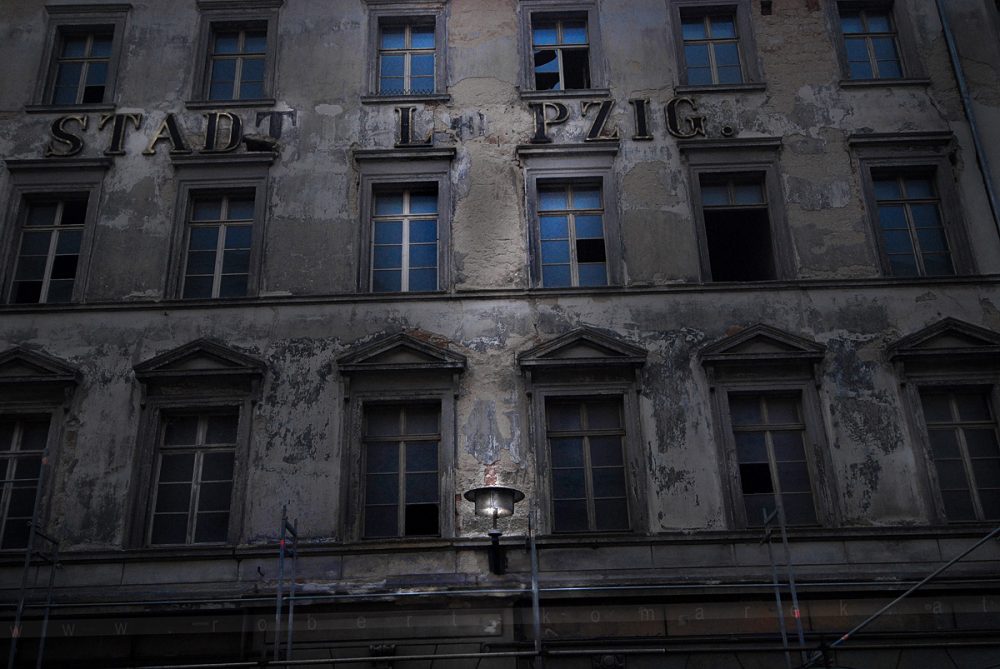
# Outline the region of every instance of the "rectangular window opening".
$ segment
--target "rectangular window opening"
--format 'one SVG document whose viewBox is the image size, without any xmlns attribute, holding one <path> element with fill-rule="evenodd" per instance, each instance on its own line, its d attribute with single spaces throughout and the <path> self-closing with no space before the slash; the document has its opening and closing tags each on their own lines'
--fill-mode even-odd
<svg viewBox="0 0 1000 669">
<path fill-rule="evenodd" d="M 549 399 L 545 404 L 547 438 L 551 467 L 552 524 L 554 532 L 582 532 L 627 531 L 630 527 L 624 452 L 625 433 L 621 398 L 565 399 Z"/>
<path fill-rule="evenodd" d="M 940 197 L 937 190 L 933 173 L 904 171 L 900 172 L 873 171 L 872 177 L 878 217 L 878 235 L 889 273 L 893 276 L 946 276 L 955 274 L 954 264 L 943 221 Z"/>
<path fill-rule="evenodd" d="M 17 304 L 50 304 L 71 302 L 78 269 L 88 202 L 88 196 L 75 194 L 53 198 L 28 199 L 20 233 L 9 302 Z"/>
<path fill-rule="evenodd" d="M 430 95 L 436 92 L 435 78 L 437 53 L 435 21 L 431 18 L 411 21 L 384 20 L 380 22 L 378 34 L 377 79 L 377 91 L 379 95 L 390 96 L 415 95 Z"/>
<path fill-rule="evenodd" d="M 109 72 L 111 64 L 114 26 L 99 26 L 91 28 L 63 28 L 59 30 L 55 72 L 50 101 L 54 105 L 96 104 L 105 102 Z"/>
<path fill-rule="evenodd" d="M 684 54 L 688 85 L 719 85 L 743 83 L 744 79 L 740 50 L 737 22 L 735 13 L 691 13 L 684 11 L 682 15 L 682 30 Z"/>
<path fill-rule="evenodd" d="M 248 25 L 213 24 L 210 36 L 207 87 L 208 100 L 219 101 L 253 100 L 265 98 L 267 46 L 267 24 L 262 22 Z"/>
<path fill-rule="evenodd" d="M 426 292 L 438 290 L 439 231 L 438 226 L 438 191 L 435 183 L 406 188 L 388 187 L 374 189 L 372 207 L 371 285 L 374 292 Z"/>
<path fill-rule="evenodd" d="M 607 249 L 605 230 L 605 215 L 601 181 L 591 182 L 555 183 L 539 182 L 537 197 L 542 279 L 542 287 L 608 286 Z"/>
<path fill-rule="evenodd" d="M 364 407 L 362 444 L 363 458 L 363 536 L 368 539 L 406 536 L 440 536 L 440 485 L 439 464 L 441 433 L 439 403 L 405 405 L 387 404 L 369 404 Z"/>
<path fill-rule="evenodd" d="M 27 548 L 30 529 L 29 524 L 34 517 L 37 493 L 48 436 L 50 421 L 48 416 L 25 416 L 1 415 L 0 420 L 0 466 L 3 476 L 0 494 L 0 549 Z"/>
<path fill-rule="evenodd" d="M 763 177 L 744 177 L 720 179 L 701 177 L 702 208 L 712 281 L 755 281 L 776 279 L 776 275 L 771 228 Z"/>
<path fill-rule="evenodd" d="M 248 294 L 255 209 L 254 192 L 248 191 L 225 194 L 198 194 L 192 200 L 188 214 L 182 295 L 186 299 L 201 299 L 242 297 Z"/>
<path fill-rule="evenodd" d="M 554 18 L 543 14 L 532 16 L 531 25 L 534 80 L 535 89 L 559 91 L 588 89 L 592 87 L 590 61 L 590 41 L 588 30 L 587 18 L 585 14 Z"/>
<path fill-rule="evenodd" d="M 848 77 L 853 80 L 893 79 L 904 77 L 899 53 L 897 33 L 890 8 L 847 9 L 841 8 L 840 19 L 848 70 Z"/>
</svg>

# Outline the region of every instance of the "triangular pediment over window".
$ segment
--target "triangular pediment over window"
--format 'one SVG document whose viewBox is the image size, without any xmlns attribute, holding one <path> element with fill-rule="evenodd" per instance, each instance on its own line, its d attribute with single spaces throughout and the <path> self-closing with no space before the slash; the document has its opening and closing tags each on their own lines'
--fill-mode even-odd
<svg viewBox="0 0 1000 669">
<path fill-rule="evenodd" d="M 640 367 L 645 363 L 647 352 L 643 349 L 620 339 L 587 327 L 576 329 L 520 354 L 517 359 L 520 366 L 528 369 L 598 367 Z"/>
<path fill-rule="evenodd" d="M 356 345 L 347 353 L 338 358 L 338 365 L 342 373 L 400 371 L 441 371 L 445 370 L 462 371 L 466 366 L 466 357 L 431 341 L 406 333 L 397 333 L 368 343 Z"/>
<path fill-rule="evenodd" d="M 801 361 L 802 362 L 818 362 L 824 357 L 825 347 L 815 342 L 764 324 L 756 324 L 701 349 L 700 357 L 704 365 L 727 364 L 742 364 Z"/>
<path fill-rule="evenodd" d="M 156 356 L 135 366 L 134 370 L 137 378 L 141 381 L 189 380 L 193 378 L 217 377 L 260 377 L 265 369 L 264 362 L 210 339 L 199 339 Z"/>
<path fill-rule="evenodd" d="M 898 361 L 927 361 L 954 362 L 958 360 L 969 361 L 980 359 L 994 367 L 1000 366 L 1000 333 L 977 326 L 952 318 L 946 318 L 934 324 L 900 339 L 889 347 L 890 359 Z"/>
<path fill-rule="evenodd" d="M 57 384 L 66 385 L 75 384 L 78 380 L 79 374 L 78 370 L 63 361 L 49 355 L 19 347 L 15 347 L 0 353 L 0 384 Z"/>
</svg>

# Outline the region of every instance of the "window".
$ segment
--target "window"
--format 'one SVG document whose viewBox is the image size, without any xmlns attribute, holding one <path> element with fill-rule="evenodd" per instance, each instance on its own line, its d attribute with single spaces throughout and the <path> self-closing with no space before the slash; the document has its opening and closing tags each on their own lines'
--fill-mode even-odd
<svg viewBox="0 0 1000 669">
<path fill-rule="evenodd" d="M 441 436 L 440 427 L 440 406 L 432 404 L 398 405 L 368 404 L 364 410 L 363 450 L 364 456 L 364 538 L 406 536 L 439 536 L 440 499 L 438 461 Z"/>
<path fill-rule="evenodd" d="M 179 184 L 175 208 L 175 228 L 171 247 L 175 252 L 171 260 L 166 288 L 167 296 L 182 299 L 220 299 L 257 296 L 261 280 L 261 258 L 266 225 L 267 174 L 275 154 L 262 152 L 243 156 L 237 163 L 228 155 L 192 155 L 171 157 Z"/>
<path fill-rule="evenodd" d="M 996 417 L 991 388 L 940 389 L 923 388 L 920 397 L 940 494 L 947 520 L 952 521 L 993 520 L 1000 519 L 1000 450 Z"/>
<path fill-rule="evenodd" d="M 6 161 L 13 187 L 8 199 L 13 205 L 10 209 L 10 218 L 2 227 L 8 232 L 1 235 L 2 286 L 0 300 L 12 304 L 63 304 L 83 301 L 97 215 L 96 205 L 100 201 L 101 185 L 110 160 L 65 157 L 55 161 L 22 160 L 10 159 Z"/>
<path fill-rule="evenodd" d="M 230 28 L 219 26 L 212 29 L 209 63 L 208 100 L 254 100 L 264 98 L 267 37 L 266 26 L 244 29 Z"/>
<path fill-rule="evenodd" d="M 450 215 L 451 162 L 455 154 L 454 148 L 440 149 L 428 146 L 405 149 L 383 150 L 355 150 L 354 155 L 361 172 L 361 201 L 359 290 L 374 292 L 423 292 L 448 290 L 450 278 Z"/>
<path fill-rule="evenodd" d="M 220 543 L 227 540 L 233 489 L 234 462 L 237 438 L 238 414 L 235 410 L 221 413 L 167 414 L 163 416 L 162 433 L 156 464 L 155 486 L 150 523 L 149 545 L 171 544 Z"/>
<path fill-rule="evenodd" d="M 130 489 L 132 513 L 127 535 L 130 547 L 201 544 L 236 544 L 240 539 L 242 517 L 241 508 L 245 486 L 247 451 L 251 431 L 252 407 L 259 399 L 261 379 L 266 368 L 261 361 L 212 340 L 200 339 L 160 354 L 136 365 L 133 372 L 142 385 L 143 403 Z"/>
<path fill-rule="evenodd" d="M 752 9 L 750 0 L 732 0 L 728 2 L 713 2 L 706 0 L 671 0 L 671 11 L 681 88 L 706 89 L 716 88 L 763 89 L 751 19 Z"/>
<path fill-rule="evenodd" d="M 530 145 L 518 147 L 517 154 L 524 164 L 527 195 L 526 208 L 530 215 L 529 227 L 530 255 L 529 273 L 532 286 L 542 288 L 595 287 L 622 284 L 623 267 L 614 172 L 612 168 L 618 146 L 610 143 L 606 145 Z"/>
<path fill-rule="evenodd" d="M 426 332 L 417 337 L 403 332 L 353 346 L 336 360 L 344 381 L 346 407 L 341 468 L 344 479 L 341 487 L 342 533 L 351 540 L 405 537 L 452 537 L 455 533 L 455 483 L 456 423 L 455 410 L 460 377 L 466 366 L 466 357 L 451 351 L 449 346 L 429 343 L 445 341 L 442 336 Z"/>
<path fill-rule="evenodd" d="M 629 519 L 623 444 L 625 434 L 621 399 L 568 400 L 551 398 L 546 403 L 546 432 L 551 464 L 552 515 L 554 532 L 602 531 L 629 530 Z"/>
<path fill-rule="evenodd" d="M 677 140 L 690 168 L 694 220 L 698 238 L 702 280 L 708 282 L 741 282 L 785 279 L 794 276 L 794 255 L 784 213 L 782 183 L 776 163 L 782 140 L 774 138 L 718 140 Z"/>
<path fill-rule="evenodd" d="M 849 78 L 860 80 L 901 78 L 903 74 L 897 42 L 897 36 L 890 8 L 849 9 L 840 8 L 840 23 L 844 41 Z"/>
<path fill-rule="evenodd" d="M 542 287 L 591 286 L 603 286 L 608 284 L 607 257 L 604 233 L 604 211 L 600 183 L 590 184 L 585 183 L 560 185 L 539 183 L 538 196 L 538 215 L 540 230 Z"/>
<path fill-rule="evenodd" d="M 536 439 L 535 450 L 540 532 L 575 533 L 647 531 L 646 464 L 637 405 L 639 370 L 645 363 L 646 351 L 609 334 L 584 327 L 566 333 L 518 355 L 518 364 L 525 376 L 532 428 L 528 432 Z"/>
<path fill-rule="evenodd" d="M 435 82 L 436 58 L 435 27 L 434 22 L 426 23 L 409 22 L 405 23 L 392 23 L 385 21 L 380 24 L 378 55 L 378 94 L 391 96 L 432 94 L 436 91 Z"/>
<path fill-rule="evenodd" d="M 878 219 L 879 239 L 891 276 L 922 276 L 951 275 L 955 272 L 941 214 L 940 201 L 932 175 L 903 173 L 872 173 Z"/>
<path fill-rule="evenodd" d="M 187 234 L 187 247 L 182 294 L 182 298 L 221 298 L 246 296 L 248 292 L 254 217 L 254 198 L 252 192 L 226 195 L 196 196 L 191 203 Z"/>
<path fill-rule="evenodd" d="M 859 133 L 851 136 L 848 141 L 858 159 L 875 251 L 885 276 L 904 277 L 949 276 L 974 272 L 975 263 L 971 254 L 962 215 L 963 206 L 955 191 L 953 170 L 948 158 L 952 145 L 952 135 L 948 133 L 904 133 L 889 135 Z"/>
<path fill-rule="evenodd" d="M 112 53 L 113 29 L 109 27 L 87 32 L 72 32 L 67 29 L 59 32 L 59 51 L 56 61 L 55 78 L 50 102 L 54 105 L 69 105 L 105 102 L 105 94 L 108 87 L 108 77 Z"/>
<path fill-rule="evenodd" d="M 371 285 L 374 292 L 402 292 L 433 291 L 438 289 L 438 200 L 436 186 L 432 184 L 426 188 L 395 189 L 376 192 L 374 200 Z"/>
<path fill-rule="evenodd" d="M 10 303 L 24 304 L 67 303 L 72 301 L 86 218 L 88 200 L 86 194 L 72 194 L 53 199 L 32 199 L 27 202 L 18 244 L 9 298 Z"/>
<path fill-rule="evenodd" d="M 531 27 L 532 39 L 534 86 L 535 90 L 553 90 L 558 91 L 591 88 L 589 45 L 586 16 L 572 18 L 548 18 L 544 15 L 534 15 L 532 19 Z"/>
<path fill-rule="evenodd" d="M 682 29 L 684 44 L 684 58 L 688 85 L 738 84 L 743 82 L 742 68 L 740 63 L 739 40 L 735 15 L 727 13 L 722 14 L 684 15 L 682 22 Z"/>
<path fill-rule="evenodd" d="M 702 175 L 700 187 L 702 210 L 712 281 L 754 281 L 775 279 L 776 275 L 767 199 L 762 175 Z"/>
<path fill-rule="evenodd" d="M 129 10 L 129 4 L 50 4 L 45 7 L 49 22 L 49 37 L 37 80 L 34 100 L 37 104 L 26 106 L 27 111 L 51 111 L 55 108 L 65 109 L 87 107 L 108 110 L 113 108 L 116 78 L 126 17 Z"/>
<path fill-rule="evenodd" d="M 815 525 L 817 521 L 808 463 L 804 446 L 805 428 L 800 399 L 797 395 L 769 394 L 729 394 L 730 419 L 738 462 L 739 483 L 748 526 L 763 525 L 763 513 L 771 514 L 779 504 L 788 525 Z"/>
<path fill-rule="evenodd" d="M 828 474 L 832 466 L 825 440 L 817 381 L 818 367 L 824 356 L 824 347 L 807 339 L 758 323 L 707 346 L 698 354 L 707 373 L 714 403 L 714 415 L 722 465 L 725 470 L 733 522 L 737 527 L 750 528 L 763 526 L 765 513 L 779 512 L 789 526 L 833 525 L 838 518 L 837 501 L 833 478 Z"/>
<path fill-rule="evenodd" d="M 3 476 L 0 498 L 0 549 L 27 547 L 30 530 L 29 524 L 33 519 L 49 431 L 49 416 L 39 416 L 0 415 L 0 472 Z"/>
<path fill-rule="evenodd" d="M 285 0 L 246 0 L 237 4 L 227 0 L 199 0 L 197 4 L 201 14 L 197 48 L 198 57 L 193 78 L 193 100 L 187 103 L 188 108 L 210 108 L 272 104 L 275 91 L 274 73 L 277 54 L 276 44 L 278 11 Z"/>
<path fill-rule="evenodd" d="M 520 0 L 521 38 L 524 46 L 523 61 L 522 97 L 542 99 L 565 97 L 595 97 L 607 94 L 606 74 L 603 66 L 600 31 L 600 17 L 596 2 L 585 0 Z"/>
</svg>

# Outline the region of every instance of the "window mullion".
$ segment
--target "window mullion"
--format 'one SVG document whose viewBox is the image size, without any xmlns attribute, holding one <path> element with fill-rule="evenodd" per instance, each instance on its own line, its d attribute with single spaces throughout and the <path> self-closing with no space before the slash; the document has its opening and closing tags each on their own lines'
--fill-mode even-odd
<svg viewBox="0 0 1000 669">
<path fill-rule="evenodd" d="M 982 520 L 985 516 L 979 497 L 979 493 L 974 469 L 968 447 L 965 434 L 966 424 L 962 423 L 957 404 L 957 394 L 951 391 L 948 395 L 951 413 L 958 423 L 955 429 L 957 439 L 956 439 L 961 455 L 963 468 L 966 473 L 966 479 L 969 489 L 969 494 L 976 519 Z"/>
<path fill-rule="evenodd" d="M 405 516 L 406 507 L 405 472 L 406 442 L 404 437 L 399 440 L 399 446 L 397 472 L 397 536 L 406 536 Z"/>
<path fill-rule="evenodd" d="M 575 214 L 572 212 L 567 212 L 567 216 L 569 243 L 571 282 L 572 286 L 579 286 L 579 274 L 578 261 L 576 247 L 576 227 Z"/>
<path fill-rule="evenodd" d="M 65 201 L 58 201 L 54 222 L 51 228 L 51 233 L 42 280 L 42 284 L 39 299 L 40 303 L 47 303 L 49 286 L 57 248 L 60 231 L 60 223 L 63 217 Z"/>
<path fill-rule="evenodd" d="M 402 239 L 401 258 L 401 290 L 406 293 L 409 289 L 409 274 L 410 218 L 411 207 L 409 190 L 404 190 L 403 195 Z"/>
<path fill-rule="evenodd" d="M 912 253 L 919 272 L 919 276 L 926 276 L 921 250 L 917 236 L 915 223 L 912 214 L 911 205 L 907 200 L 903 207 L 906 220 L 908 235 L 911 241 Z"/>
<path fill-rule="evenodd" d="M 188 512 L 188 516 L 186 536 L 186 543 L 190 544 L 195 543 L 195 537 L 197 521 L 197 511 L 200 495 L 201 467 L 202 467 L 203 449 L 199 447 L 204 444 L 199 444 L 194 451 L 193 467 L 189 500 L 190 507 Z"/>
</svg>

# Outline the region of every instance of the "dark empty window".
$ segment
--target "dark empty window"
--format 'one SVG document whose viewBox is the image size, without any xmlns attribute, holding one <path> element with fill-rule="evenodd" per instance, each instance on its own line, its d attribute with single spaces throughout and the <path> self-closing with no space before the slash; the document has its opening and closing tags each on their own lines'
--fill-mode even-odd
<svg viewBox="0 0 1000 669">
<path fill-rule="evenodd" d="M 763 176 L 718 177 L 703 176 L 701 180 L 702 205 L 711 276 L 713 281 L 747 281 L 768 280 L 776 278 L 771 230 Z"/>
<path fill-rule="evenodd" d="M 383 95 L 408 95 L 431 94 L 435 92 L 435 61 L 436 57 L 435 26 L 433 22 L 383 23 L 379 29 L 378 68 L 378 94 Z"/>
<path fill-rule="evenodd" d="M 104 102 L 108 83 L 109 69 L 112 55 L 113 29 L 109 27 L 90 31 L 60 31 L 58 52 L 51 98 L 51 104 L 66 105 Z"/>
<path fill-rule="evenodd" d="M 363 451 L 364 465 L 364 517 L 363 522 L 364 538 L 407 536 L 436 536 L 440 534 L 440 499 L 439 484 L 440 408 L 439 404 L 389 405 L 373 404 L 364 407 Z"/>
<path fill-rule="evenodd" d="M 76 277 L 88 201 L 86 196 L 70 196 L 54 200 L 32 200 L 28 202 L 20 237 L 9 301 L 13 303 L 64 303 L 72 301 L 74 284 Z"/>
<path fill-rule="evenodd" d="M 23 548 L 27 546 L 30 529 L 29 524 L 33 520 L 38 486 L 41 475 L 43 458 L 48 436 L 49 416 L 13 416 L 0 416 L 0 472 L 3 476 L 2 487 L 0 494 L 0 548 Z"/>
<path fill-rule="evenodd" d="M 903 76 L 901 62 L 897 45 L 897 36 L 890 9 L 866 9 L 854 10 L 842 9 L 840 13 L 841 24 L 847 60 L 849 78 L 858 80 L 899 78 Z"/>
<path fill-rule="evenodd" d="M 608 284 L 603 202 L 600 182 L 574 184 L 540 185 L 538 189 L 538 215 L 540 230 L 542 287 L 603 286 Z"/>
<path fill-rule="evenodd" d="M 166 415 L 162 424 L 155 479 L 155 494 L 152 504 L 149 543 L 155 545 L 168 544 L 219 543 L 227 541 L 233 488 L 234 459 L 237 438 L 238 412 L 228 412 Z"/>
<path fill-rule="evenodd" d="M 251 100 L 264 98 L 265 92 L 267 36 L 266 26 L 262 24 L 247 28 L 213 26 L 210 38 L 208 93 L 208 100 Z"/>
<path fill-rule="evenodd" d="M 943 223 L 939 197 L 932 174 L 882 174 L 876 173 L 872 176 L 878 215 L 879 236 L 889 273 L 893 276 L 930 276 L 951 275 L 955 273 L 951 254 Z"/>
<path fill-rule="evenodd" d="M 729 395 L 730 415 L 739 469 L 739 481 L 748 526 L 762 526 L 764 512 L 771 513 L 780 504 L 789 525 L 816 525 L 817 521 L 811 483 L 810 470 L 805 451 L 806 428 L 798 395 L 751 395 L 734 393 Z"/>
<path fill-rule="evenodd" d="M 702 15 L 684 15 L 682 19 L 682 29 L 687 79 L 687 85 L 697 85 L 738 84 L 743 82 L 743 77 L 740 58 L 740 48 L 735 15 L 731 13 Z"/>
<path fill-rule="evenodd" d="M 990 388 L 960 390 L 921 390 L 921 400 L 939 487 L 947 519 L 951 521 L 994 520 L 1000 519 L 1000 448 L 998 444 L 997 420 L 992 403 Z"/>
<path fill-rule="evenodd" d="M 254 197 L 252 193 L 239 194 L 200 196 L 194 198 L 191 204 L 187 227 L 187 251 L 185 260 L 182 296 L 186 298 L 218 298 L 246 296 L 248 291 L 254 217 Z"/>
<path fill-rule="evenodd" d="M 371 265 L 372 269 L 371 284 L 373 292 L 404 292 L 433 291 L 438 289 L 438 197 L 436 187 L 432 185 L 424 188 L 380 190 L 374 193 L 372 229 L 373 233 Z"/>
<path fill-rule="evenodd" d="M 613 531 L 630 529 L 623 445 L 625 434 L 623 423 L 621 398 L 571 400 L 553 399 L 546 402 L 546 433 L 550 455 L 553 528 L 555 532 Z"/>
<path fill-rule="evenodd" d="M 534 82 L 536 90 L 563 90 L 586 89 L 591 88 L 591 77 L 588 30 L 586 16 L 566 18 L 549 18 L 542 15 L 532 16 L 531 26 L 534 70 Z"/>
</svg>

